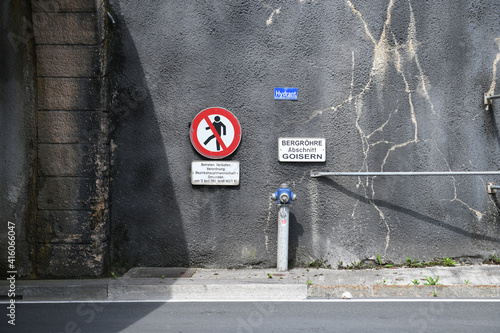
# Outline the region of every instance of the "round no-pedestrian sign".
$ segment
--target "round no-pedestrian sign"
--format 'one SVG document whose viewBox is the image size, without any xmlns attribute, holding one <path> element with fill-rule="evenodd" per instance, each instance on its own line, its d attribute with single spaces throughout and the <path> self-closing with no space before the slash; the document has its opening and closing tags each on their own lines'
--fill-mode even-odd
<svg viewBox="0 0 500 333">
<path fill-rule="evenodd" d="M 191 143 L 198 153 L 205 157 L 212 159 L 221 159 L 230 155 L 236 150 L 239 145 L 241 138 L 241 128 L 237 119 L 232 113 L 225 109 L 221 108 L 213 107 L 204 110 L 197 114 L 191 125 L 190 132 Z"/>
</svg>

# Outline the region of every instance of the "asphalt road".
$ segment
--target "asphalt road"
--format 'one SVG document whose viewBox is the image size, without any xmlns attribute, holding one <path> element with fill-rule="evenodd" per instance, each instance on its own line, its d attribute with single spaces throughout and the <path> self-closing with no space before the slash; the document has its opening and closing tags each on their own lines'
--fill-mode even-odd
<svg viewBox="0 0 500 333">
<path fill-rule="evenodd" d="M 443 300 L 434 299 L 425 301 L 405 300 L 344 300 L 330 301 L 324 300 L 296 302 L 171 302 L 47 303 L 16 303 L 15 314 L 15 326 L 8 324 L 6 304 L 0 304 L 5 314 L 1 316 L 0 332 L 38 332 L 64 333 L 103 332 L 112 333 L 121 332 L 288 332 L 500 332 L 500 300 Z"/>
</svg>

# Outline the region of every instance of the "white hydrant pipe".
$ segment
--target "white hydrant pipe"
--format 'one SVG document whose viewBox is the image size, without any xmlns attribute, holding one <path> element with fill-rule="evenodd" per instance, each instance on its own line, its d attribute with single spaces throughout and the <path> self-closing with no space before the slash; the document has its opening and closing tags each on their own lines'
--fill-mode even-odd
<svg viewBox="0 0 500 333">
<path fill-rule="evenodd" d="M 288 259 L 289 225 L 289 212 L 291 201 L 296 199 L 296 196 L 287 185 L 286 183 L 282 183 L 277 191 L 271 195 L 272 200 L 277 200 L 279 209 L 278 216 L 278 224 L 277 257 L 277 271 L 288 271 Z"/>
<path fill-rule="evenodd" d="M 289 205 L 282 205 L 279 207 L 278 222 L 278 238 L 277 261 L 277 271 L 288 271 L 288 255 L 289 233 Z"/>
</svg>

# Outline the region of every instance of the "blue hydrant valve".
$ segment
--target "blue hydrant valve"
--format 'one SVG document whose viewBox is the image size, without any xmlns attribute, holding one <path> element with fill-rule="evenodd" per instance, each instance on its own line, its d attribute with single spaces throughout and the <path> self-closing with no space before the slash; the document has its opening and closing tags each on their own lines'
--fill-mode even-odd
<svg viewBox="0 0 500 333">
<path fill-rule="evenodd" d="M 279 189 L 274 193 L 271 196 L 273 200 L 277 200 L 278 205 L 283 204 L 291 204 L 291 201 L 296 199 L 296 194 L 293 193 L 290 188 L 288 188 L 287 184 L 283 183 L 284 184 L 281 184 Z"/>
</svg>

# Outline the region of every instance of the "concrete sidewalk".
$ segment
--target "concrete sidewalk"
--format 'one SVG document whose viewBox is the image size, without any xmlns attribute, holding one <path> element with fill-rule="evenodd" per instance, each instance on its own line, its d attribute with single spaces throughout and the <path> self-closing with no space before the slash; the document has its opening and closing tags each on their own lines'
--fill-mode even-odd
<svg viewBox="0 0 500 333">
<path fill-rule="evenodd" d="M 310 298 L 341 298 L 349 293 L 354 298 L 366 298 L 370 297 L 387 298 L 399 297 L 412 298 L 430 298 L 434 297 L 451 298 L 500 298 L 500 265 L 475 265 L 471 266 L 415 268 L 393 268 L 354 270 L 299 268 L 292 269 L 287 272 L 278 272 L 273 269 L 234 269 L 160 268 L 134 268 L 120 278 L 71 280 L 15 280 L 15 292 L 18 297 L 22 296 L 22 301 L 84 301 L 143 300 L 171 301 L 256 300 L 302 300 Z M 0 281 L 0 302 L 8 302 L 9 281 Z M 438 285 L 423 285 L 431 279 L 435 281 L 439 276 Z"/>
</svg>

